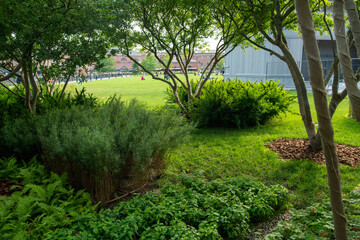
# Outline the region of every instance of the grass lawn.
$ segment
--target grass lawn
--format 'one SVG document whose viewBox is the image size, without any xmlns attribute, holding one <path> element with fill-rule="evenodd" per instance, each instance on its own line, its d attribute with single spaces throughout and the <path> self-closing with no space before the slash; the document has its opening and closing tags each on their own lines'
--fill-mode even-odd
<svg viewBox="0 0 360 240">
<path fill-rule="evenodd" d="M 252 177 L 267 184 L 279 183 L 288 188 L 293 194 L 292 204 L 298 208 L 307 206 L 328 196 L 327 178 L 325 166 L 306 161 L 283 161 L 273 152 L 267 149 L 264 145 L 270 141 L 280 138 L 306 138 L 306 133 L 298 110 L 298 106 L 295 102 L 291 107 L 291 113 L 283 114 L 281 118 L 275 119 L 265 126 L 245 129 L 198 129 L 193 132 L 190 140 L 175 151 L 168 160 L 162 181 L 171 181 L 181 172 L 191 172 L 203 170 L 205 175 L 210 179 L 236 176 L 240 175 Z M 147 78 L 143 81 L 138 77 L 89 82 L 84 84 L 87 90 L 100 98 L 105 99 L 115 93 L 120 94 L 125 100 L 134 97 L 146 102 L 151 106 L 164 104 L 163 96 L 167 84 Z M 333 118 L 333 124 L 336 142 L 360 147 L 360 124 L 347 117 L 349 103 L 347 98 L 339 106 Z M 358 168 L 354 169 L 346 166 L 341 166 L 342 186 L 344 193 L 350 192 L 360 181 L 360 172 Z M 313 109 L 314 109 L 312 94 L 308 94 Z M 313 110 L 313 118 L 316 123 L 316 114 Z"/>
<path fill-rule="evenodd" d="M 149 106 L 154 107 L 165 103 L 164 99 L 166 90 L 168 86 L 167 84 L 158 80 L 153 80 L 149 75 L 145 76 L 145 81 L 141 80 L 141 75 L 137 76 L 127 77 L 122 78 L 108 79 L 93 81 L 86 82 L 81 86 L 74 83 L 69 84 L 67 91 L 75 92 L 74 88 L 80 88 L 85 87 L 88 92 L 93 94 L 100 99 L 105 101 L 106 99 L 115 94 L 122 97 L 122 99 L 127 100 L 134 98 L 134 97 L 141 101 L 146 102 Z M 198 76 L 190 76 L 197 79 L 200 77 Z"/>
</svg>

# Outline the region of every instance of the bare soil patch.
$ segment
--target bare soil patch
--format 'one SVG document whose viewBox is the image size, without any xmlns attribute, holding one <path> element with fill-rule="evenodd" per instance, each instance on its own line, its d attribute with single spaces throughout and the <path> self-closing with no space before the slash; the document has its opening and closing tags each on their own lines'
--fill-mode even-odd
<svg viewBox="0 0 360 240">
<path fill-rule="evenodd" d="M 1 179 L 0 182 L 0 196 L 9 196 L 14 192 L 20 189 L 18 188 L 12 187 L 15 186 L 23 186 L 23 184 L 10 181 L 4 180 L 6 179 Z"/>
<path fill-rule="evenodd" d="M 283 159 L 288 160 L 301 160 L 306 159 L 306 160 L 321 164 L 325 164 L 325 159 L 322 150 L 313 150 L 308 147 L 309 141 L 306 139 L 289 139 L 281 138 L 267 144 L 266 147 L 279 154 Z M 337 153 L 340 164 L 347 165 L 353 167 L 358 167 L 360 163 L 360 147 L 352 146 L 341 144 L 336 143 Z"/>
</svg>

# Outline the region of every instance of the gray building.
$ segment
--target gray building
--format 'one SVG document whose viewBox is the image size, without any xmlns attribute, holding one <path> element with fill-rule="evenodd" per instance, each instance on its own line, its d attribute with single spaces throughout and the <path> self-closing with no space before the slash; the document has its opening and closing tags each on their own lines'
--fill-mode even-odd
<svg viewBox="0 0 360 240">
<path fill-rule="evenodd" d="M 225 79 L 232 79 L 237 78 L 241 80 L 258 81 L 262 81 L 272 79 L 279 80 L 281 84 L 284 84 L 286 89 L 295 89 L 290 72 L 285 62 L 281 61 L 280 59 L 266 51 L 261 49 L 257 50 L 250 48 L 243 49 L 237 47 L 225 57 L 224 76 Z M 285 35 L 288 43 L 289 48 L 298 64 L 305 79 L 308 89 L 310 89 L 308 70 L 305 53 L 303 47 L 303 42 L 301 37 L 298 33 L 291 31 L 285 31 Z M 321 58 L 323 62 L 324 74 L 326 74 L 332 65 L 333 59 L 332 46 L 330 36 L 326 35 L 321 36 L 317 35 Z M 280 53 L 280 50 L 275 46 L 269 43 L 266 43 L 266 47 Z M 351 57 L 355 59 L 356 53 L 354 47 L 351 50 Z M 358 61 L 353 60 L 353 67 L 354 65 L 358 66 Z"/>
</svg>

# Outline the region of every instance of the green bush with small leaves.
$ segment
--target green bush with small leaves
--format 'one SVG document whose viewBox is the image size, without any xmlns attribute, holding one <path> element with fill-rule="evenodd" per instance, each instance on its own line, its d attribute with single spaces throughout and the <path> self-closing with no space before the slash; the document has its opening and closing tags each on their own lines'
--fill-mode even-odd
<svg viewBox="0 0 360 240">
<path fill-rule="evenodd" d="M 170 184 L 163 187 L 160 193 L 151 192 L 144 195 L 139 195 L 128 201 L 119 203 L 114 209 L 101 210 L 95 219 L 84 218 L 75 223 L 69 228 L 59 228 L 45 236 L 50 239 L 190 239 L 242 239 L 246 237 L 251 227 L 272 217 L 287 207 L 289 194 L 286 189 L 278 185 L 269 187 L 248 179 L 241 178 L 207 181 L 200 176 L 181 175 L 179 185 Z M 270 209 L 254 215 L 250 211 L 253 207 Z M 254 206 L 260 204 L 262 206 Z"/>
<path fill-rule="evenodd" d="M 277 82 L 272 81 L 260 82 L 244 82 L 236 79 L 229 81 L 221 81 L 213 80 L 209 81 L 205 84 L 201 95 L 189 103 L 187 92 L 181 85 L 178 90 L 179 98 L 185 105 L 189 112 L 189 116 L 192 121 L 197 123 L 198 127 L 220 127 L 241 128 L 255 126 L 264 124 L 281 113 L 287 111 L 290 105 L 294 101 L 294 97 L 286 92 L 282 85 Z M 169 103 L 176 103 L 175 98 L 169 88 L 166 95 Z"/>
</svg>

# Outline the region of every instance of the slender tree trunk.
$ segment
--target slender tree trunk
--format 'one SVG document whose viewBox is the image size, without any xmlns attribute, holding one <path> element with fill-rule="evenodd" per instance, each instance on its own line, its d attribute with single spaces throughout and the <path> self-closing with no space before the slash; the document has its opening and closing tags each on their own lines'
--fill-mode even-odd
<svg viewBox="0 0 360 240">
<path fill-rule="evenodd" d="M 25 106 L 31 113 L 31 92 L 30 85 L 28 77 L 28 73 L 26 64 L 24 64 L 24 66 L 22 68 L 22 72 L 23 78 L 22 76 L 23 82 L 23 83 L 25 90 Z"/>
<path fill-rule="evenodd" d="M 352 67 L 349 51 L 347 44 L 345 32 L 344 7 L 344 0 L 335 0 L 333 9 L 334 26 L 335 34 L 337 45 L 337 49 L 346 87 L 350 101 L 356 120 L 360 123 L 360 91 L 357 86 L 356 79 Z"/>
<path fill-rule="evenodd" d="M 36 113 L 36 108 L 37 100 L 39 92 L 39 89 L 36 82 L 34 78 L 34 75 L 32 69 L 32 63 L 33 62 L 29 61 L 29 69 L 28 73 L 30 82 L 32 89 L 31 102 L 30 100 L 31 104 L 31 111 L 32 113 Z"/>
<path fill-rule="evenodd" d="M 69 81 L 71 76 L 69 75 L 66 80 L 62 89 L 60 96 L 59 101 L 61 101 L 64 95 L 66 87 L 67 87 Z"/>
<path fill-rule="evenodd" d="M 310 144 L 309 146 L 314 149 L 321 149 L 321 140 L 316 138 L 316 130 L 315 125 L 312 118 L 310 105 L 308 100 L 307 91 L 304 79 L 298 66 L 293 56 L 287 46 L 282 42 L 278 47 L 280 48 L 286 59 L 286 64 L 287 64 L 293 79 L 294 84 L 296 89 L 299 107 L 302 118 L 307 134 Z"/>
<path fill-rule="evenodd" d="M 357 8 L 355 2 L 352 0 L 345 0 L 345 7 L 350 21 L 351 29 L 354 39 L 355 45 L 357 52 L 357 56 L 360 57 L 360 22 Z"/>
<path fill-rule="evenodd" d="M 358 10 L 354 1 L 352 0 L 345 0 L 345 7 L 350 21 L 351 29 L 357 53 L 357 57 L 360 58 L 360 23 Z M 355 114 L 352 109 L 350 103 L 350 107 L 349 114 L 352 118 L 355 118 Z M 355 75 L 356 80 L 358 81 L 358 79 L 360 67 L 359 67 Z"/>
<path fill-rule="evenodd" d="M 334 139 L 334 134 L 331 122 L 330 114 L 328 109 L 324 83 L 323 78 L 322 62 L 321 62 L 319 49 L 317 43 L 312 17 L 308 0 L 295 0 L 295 4 L 299 23 L 303 37 L 304 47 L 307 57 L 311 83 L 313 91 L 315 106 L 319 123 L 319 129 L 322 141 L 323 149 L 326 161 L 331 204 L 334 222 L 335 234 L 336 239 L 341 240 L 347 240 L 346 223 L 346 217 L 344 211 L 341 193 L 340 178 L 340 174 Z"/>
</svg>

